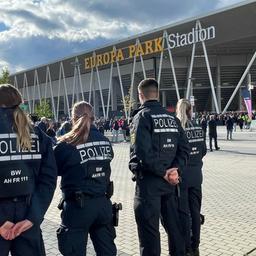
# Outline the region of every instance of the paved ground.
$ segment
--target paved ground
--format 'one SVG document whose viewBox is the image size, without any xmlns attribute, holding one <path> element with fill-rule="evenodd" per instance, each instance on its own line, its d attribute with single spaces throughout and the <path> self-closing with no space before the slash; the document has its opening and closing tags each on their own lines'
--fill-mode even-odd
<svg viewBox="0 0 256 256">
<path fill-rule="evenodd" d="M 214 255 L 221 255 L 225 256 L 232 255 L 241 256 L 248 252 L 256 247 L 256 169 L 255 165 L 256 161 L 256 132 L 234 132 L 233 141 L 225 141 L 225 129 L 219 127 L 219 145 L 221 150 L 208 153 L 204 160 L 203 208 L 202 212 L 206 217 L 206 224 L 202 227 L 201 248 L 201 256 Z M 127 143 L 114 144 L 115 156 L 112 165 L 112 177 L 115 183 L 115 195 L 112 201 L 123 202 L 123 210 L 120 217 L 120 224 L 117 230 L 117 236 L 116 241 L 119 255 L 139 255 L 138 250 L 138 241 L 135 223 L 133 213 L 133 204 L 134 184 L 131 180 L 131 176 L 127 166 L 129 151 L 129 147 Z M 42 226 L 47 251 L 47 255 L 52 256 L 59 255 L 57 247 L 55 232 L 58 226 L 59 220 L 59 212 L 56 206 L 59 199 L 59 189 L 57 189 L 53 202 L 47 213 L 45 220 Z M 161 229 L 162 245 L 162 255 L 167 255 L 167 242 L 165 233 Z M 89 243 L 88 255 L 95 255 L 91 245 Z M 256 256 L 256 250 L 249 255 Z"/>
</svg>

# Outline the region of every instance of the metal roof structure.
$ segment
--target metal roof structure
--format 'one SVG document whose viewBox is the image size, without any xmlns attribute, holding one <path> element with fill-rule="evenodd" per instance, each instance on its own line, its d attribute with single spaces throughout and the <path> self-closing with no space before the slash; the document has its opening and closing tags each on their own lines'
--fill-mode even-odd
<svg viewBox="0 0 256 256">
<path fill-rule="evenodd" d="M 198 96 L 198 102 L 205 98 L 207 86 L 210 84 L 216 111 L 218 112 L 217 99 L 221 109 L 222 96 L 225 105 L 232 95 L 232 100 L 236 95 L 231 94 L 238 82 L 241 86 L 245 79 L 240 83 L 241 77 L 244 73 L 249 62 L 250 66 L 245 75 L 249 73 L 252 80 L 256 82 L 256 68 L 253 60 L 256 47 L 256 0 L 249 0 L 202 15 L 184 20 L 124 39 L 115 42 L 101 47 L 89 50 L 23 71 L 11 74 L 11 79 L 19 88 L 35 86 L 35 73 L 40 84 L 47 84 L 47 77 L 49 72 L 51 82 L 59 81 L 60 77 L 60 68 L 62 67 L 65 78 L 70 78 L 75 77 L 78 72 L 85 81 L 90 80 L 90 74 L 96 72 L 100 82 L 100 74 L 111 69 L 112 64 L 101 65 L 92 69 L 85 69 L 85 59 L 95 54 L 102 54 L 112 51 L 114 46 L 117 49 L 126 50 L 129 46 L 137 43 L 138 41 L 142 43 L 155 38 L 164 37 L 165 33 L 167 35 L 179 33 L 184 34 L 188 33 L 199 24 L 203 28 L 214 26 L 216 33 L 215 37 L 202 43 L 197 43 L 195 49 L 190 45 L 175 48 L 170 50 L 168 44 L 164 44 L 164 51 L 140 56 L 135 59 L 135 63 L 140 60 L 142 67 L 142 71 L 135 70 L 133 75 L 132 65 L 126 72 L 121 72 L 120 68 L 134 64 L 134 58 L 126 58 L 115 63 L 113 76 L 118 76 L 121 87 L 121 94 L 122 98 L 127 91 L 133 80 L 134 76 L 141 79 L 148 75 L 157 77 L 158 74 L 161 88 L 168 90 L 175 84 L 177 98 L 174 93 L 168 96 L 174 103 L 179 97 L 179 90 L 182 94 L 188 85 L 187 92 L 188 94 L 190 81 L 193 68 L 193 77 L 196 77 L 196 84 L 201 86 L 201 91 L 197 90 Z M 100 83 L 96 87 L 100 90 L 102 106 L 108 101 L 108 94 L 107 90 L 108 86 L 101 87 Z M 222 85 L 223 96 L 217 93 L 217 98 L 214 91 L 218 90 L 216 84 Z M 79 71 L 73 66 L 74 62 L 80 63 Z M 191 59 L 195 59 L 196 67 L 191 68 Z M 143 64 L 148 61 L 150 63 L 146 69 Z M 171 67 L 166 61 L 170 56 Z M 92 87 L 91 86 L 84 91 L 88 93 Z M 53 92 L 52 99 L 53 103 L 56 96 Z M 207 109 L 211 105 L 208 98 Z M 202 61 L 205 56 L 206 64 Z M 202 105 L 202 109 L 206 106 Z M 232 108 L 236 108 L 235 104 Z"/>
</svg>

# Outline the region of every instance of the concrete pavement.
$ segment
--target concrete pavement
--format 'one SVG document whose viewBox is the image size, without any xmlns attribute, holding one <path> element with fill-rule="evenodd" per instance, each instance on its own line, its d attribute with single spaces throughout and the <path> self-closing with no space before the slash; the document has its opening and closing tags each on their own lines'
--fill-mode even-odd
<svg viewBox="0 0 256 256">
<path fill-rule="evenodd" d="M 219 127 L 219 141 L 220 151 L 209 152 L 204 160 L 204 166 L 203 203 L 202 212 L 206 217 L 206 224 L 202 226 L 201 247 L 200 245 L 201 256 L 211 255 L 216 256 L 221 255 L 226 256 L 230 255 L 241 256 L 248 252 L 256 247 L 256 171 L 256 132 L 240 131 L 235 132 L 233 136 L 234 141 L 227 141 L 225 128 Z M 120 224 L 117 230 L 117 235 L 116 242 L 118 249 L 118 255 L 128 256 L 133 255 L 139 255 L 137 232 L 133 212 L 133 206 L 134 184 L 131 180 L 131 175 L 127 166 L 129 155 L 129 147 L 128 143 L 114 144 L 115 157 L 112 163 L 112 178 L 115 183 L 115 194 L 112 201 L 122 202 L 123 208 L 120 214 Z M 48 256 L 60 255 L 57 248 L 56 234 L 56 230 L 60 221 L 59 216 L 60 212 L 56 207 L 60 196 L 58 187 L 54 199 L 46 215 L 42 228 Z M 167 246 L 167 239 L 165 233 L 161 227 L 162 256 L 168 255 Z M 88 255 L 95 255 L 91 244 L 89 242 L 88 251 Z M 249 255 L 256 256 L 256 250 Z"/>
</svg>

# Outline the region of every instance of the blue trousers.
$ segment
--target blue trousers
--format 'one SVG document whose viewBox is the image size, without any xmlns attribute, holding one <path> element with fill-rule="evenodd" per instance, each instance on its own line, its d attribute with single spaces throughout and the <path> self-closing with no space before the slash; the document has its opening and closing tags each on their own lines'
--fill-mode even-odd
<svg viewBox="0 0 256 256">
<path fill-rule="evenodd" d="M 97 256 L 115 256 L 117 253 L 116 247 L 114 243 L 115 235 L 115 230 L 113 225 L 112 212 L 112 205 L 110 200 L 105 197 L 100 197 L 98 198 L 85 199 L 83 208 L 79 207 L 75 201 L 66 201 L 64 204 L 64 208 L 61 214 L 62 223 L 60 227 L 57 231 L 58 244 L 60 253 L 65 256 L 85 256 L 88 237 L 89 233 Z"/>
<path fill-rule="evenodd" d="M 26 231 L 16 238 L 14 240 L 8 241 L 4 239 L 0 236 L 0 256 L 8 256 L 10 251 L 12 256 L 46 256 L 41 232 L 41 231 L 39 226 L 34 225 L 33 227 Z M 27 205 L 25 201 L 17 202 L 9 201 L 0 202 L 0 223 L 1 227 L 7 220 L 14 223 L 24 220 L 27 212 Z"/>
<path fill-rule="evenodd" d="M 201 187 L 182 187 L 181 191 L 180 204 L 180 214 L 183 232 L 184 238 L 185 236 L 186 250 L 188 251 L 192 249 L 197 249 L 199 246 L 200 241 L 201 219 L 200 214 L 201 208 L 202 194 Z"/>
<path fill-rule="evenodd" d="M 169 245 L 169 251 L 170 255 L 177 256 L 184 256 L 185 250 L 184 239 L 182 235 L 182 230 L 178 210 L 178 204 L 176 198 L 176 196 L 171 194 L 172 195 L 156 196 L 149 197 L 147 198 L 135 197 L 134 204 L 135 215 L 138 231 L 140 246 L 140 256 L 160 256 L 161 254 L 160 242 L 159 221 L 160 219 L 168 235 Z"/>
</svg>

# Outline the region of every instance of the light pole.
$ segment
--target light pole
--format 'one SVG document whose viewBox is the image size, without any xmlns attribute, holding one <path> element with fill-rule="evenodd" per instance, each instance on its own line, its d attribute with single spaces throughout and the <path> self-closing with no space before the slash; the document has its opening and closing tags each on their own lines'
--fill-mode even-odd
<svg viewBox="0 0 256 256">
<path fill-rule="evenodd" d="M 189 100 L 191 104 L 191 106 L 192 118 L 196 117 L 195 116 L 194 112 L 195 100 L 193 93 L 193 81 L 195 81 L 195 78 L 189 77 L 191 78 L 187 78 L 190 80 L 190 95 Z"/>
</svg>

